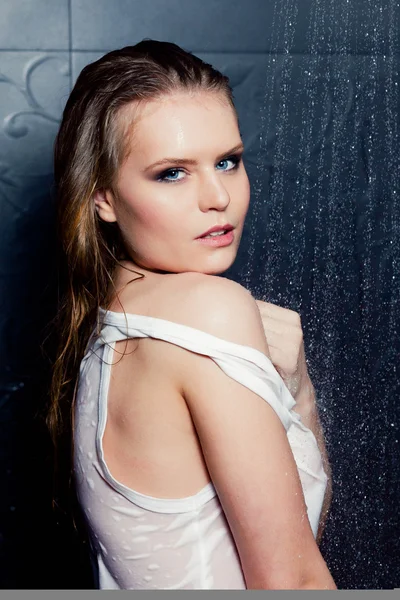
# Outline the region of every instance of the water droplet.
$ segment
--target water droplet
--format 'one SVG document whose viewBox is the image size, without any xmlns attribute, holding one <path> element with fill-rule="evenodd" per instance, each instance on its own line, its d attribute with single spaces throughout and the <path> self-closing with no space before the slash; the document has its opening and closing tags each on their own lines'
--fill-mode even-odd
<svg viewBox="0 0 400 600">
<path fill-rule="evenodd" d="M 159 543 L 154 546 L 153 546 L 152 550 L 155 551 L 159 550 L 160 549 L 165 547 L 164 544 Z"/>
</svg>

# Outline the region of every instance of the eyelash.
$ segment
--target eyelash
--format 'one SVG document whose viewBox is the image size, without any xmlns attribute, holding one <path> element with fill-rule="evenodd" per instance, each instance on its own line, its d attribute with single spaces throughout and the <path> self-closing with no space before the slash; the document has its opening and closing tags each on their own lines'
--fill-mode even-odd
<svg viewBox="0 0 400 600">
<path fill-rule="evenodd" d="M 170 180 L 165 178 L 172 172 L 180 172 L 184 169 L 176 167 L 178 168 L 171 168 L 162 172 L 157 176 L 156 180 L 160 182 L 175 183 L 180 181 L 183 179 Z M 231 169 L 227 169 L 226 171 L 229 172 L 237 170 L 242 160 L 242 154 L 236 154 L 222 159 L 218 162 L 231 161 L 235 164 Z"/>
</svg>

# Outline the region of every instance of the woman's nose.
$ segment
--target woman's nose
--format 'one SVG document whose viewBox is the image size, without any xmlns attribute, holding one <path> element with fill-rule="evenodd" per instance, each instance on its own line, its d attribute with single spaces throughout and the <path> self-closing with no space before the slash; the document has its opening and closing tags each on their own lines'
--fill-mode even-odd
<svg viewBox="0 0 400 600">
<path fill-rule="evenodd" d="M 200 185 L 199 194 L 199 205 L 201 210 L 205 212 L 213 208 L 219 210 L 223 210 L 230 204 L 230 195 L 222 180 L 222 176 L 215 172 L 214 175 L 206 175 Z"/>
</svg>

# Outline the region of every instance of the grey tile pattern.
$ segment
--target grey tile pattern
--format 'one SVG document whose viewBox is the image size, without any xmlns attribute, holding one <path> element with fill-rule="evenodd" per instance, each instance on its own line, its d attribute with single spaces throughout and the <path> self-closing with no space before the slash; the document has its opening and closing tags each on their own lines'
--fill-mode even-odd
<svg viewBox="0 0 400 600">
<path fill-rule="evenodd" d="M 1 0 L 0 5 L 0 50 L 69 50 L 69 9 L 68 0 Z"/>
<path fill-rule="evenodd" d="M 111 3 L 107 0 L 71 0 L 72 36 L 72 49 L 106 50 L 134 44 L 146 37 L 176 43 L 191 51 L 226 52 L 263 52 L 268 49 L 269 35 L 267 26 L 270 13 L 270 3 L 262 0 L 249 0 L 245 2 L 233 2 L 229 0 L 184 0 L 152 0 L 145 5 L 142 0 L 115 0 Z"/>
<path fill-rule="evenodd" d="M 2 51 L 0 55 L 0 88 L 1 92 L 0 111 L 0 162 L 10 171 L 22 176 L 52 172 L 52 143 L 59 124 L 60 115 L 70 90 L 69 52 L 8 52 Z"/>
</svg>

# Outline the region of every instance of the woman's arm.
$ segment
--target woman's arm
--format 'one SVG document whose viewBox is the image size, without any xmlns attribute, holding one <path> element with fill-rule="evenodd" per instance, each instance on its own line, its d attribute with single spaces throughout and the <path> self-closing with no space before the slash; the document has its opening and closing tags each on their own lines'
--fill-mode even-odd
<svg viewBox="0 0 400 600">
<path fill-rule="evenodd" d="M 256 300 L 270 352 L 270 358 L 275 367 L 281 375 L 296 401 L 296 405 L 293 410 L 299 414 L 304 425 L 310 429 L 316 438 L 319 449 L 321 453 L 324 469 L 328 477 L 328 481 L 323 503 L 317 535 L 317 543 L 320 543 L 327 518 L 332 498 L 332 475 L 325 443 L 323 430 L 319 418 L 314 387 L 310 379 L 305 358 L 303 334 L 300 315 L 292 310 L 262 301 Z"/>
<path fill-rule="evenodd" d="M 181 390 L 194 422 L 208 470 L 217 492 L 236 543 L 248 589 L 337 589 L 314 538 L 309 521 L 300 479 L 285 429 L 275 412 L 265 400 L 225 374 L 211 358 L 182 350 L 182 361 L 179 367 Z M 186 295 L 186 309 L 194 315 L 191 325 L 233 342 L 254 347 L 268 355 L 268 348 L 259 313 L 254 300 L 248 292 L 236 283 L 213 277 L 201 279 L 201 286 L 195 286 Z M 237 321 L 237 314 L 241 314 L 241 321 Z"/>
</svg>

